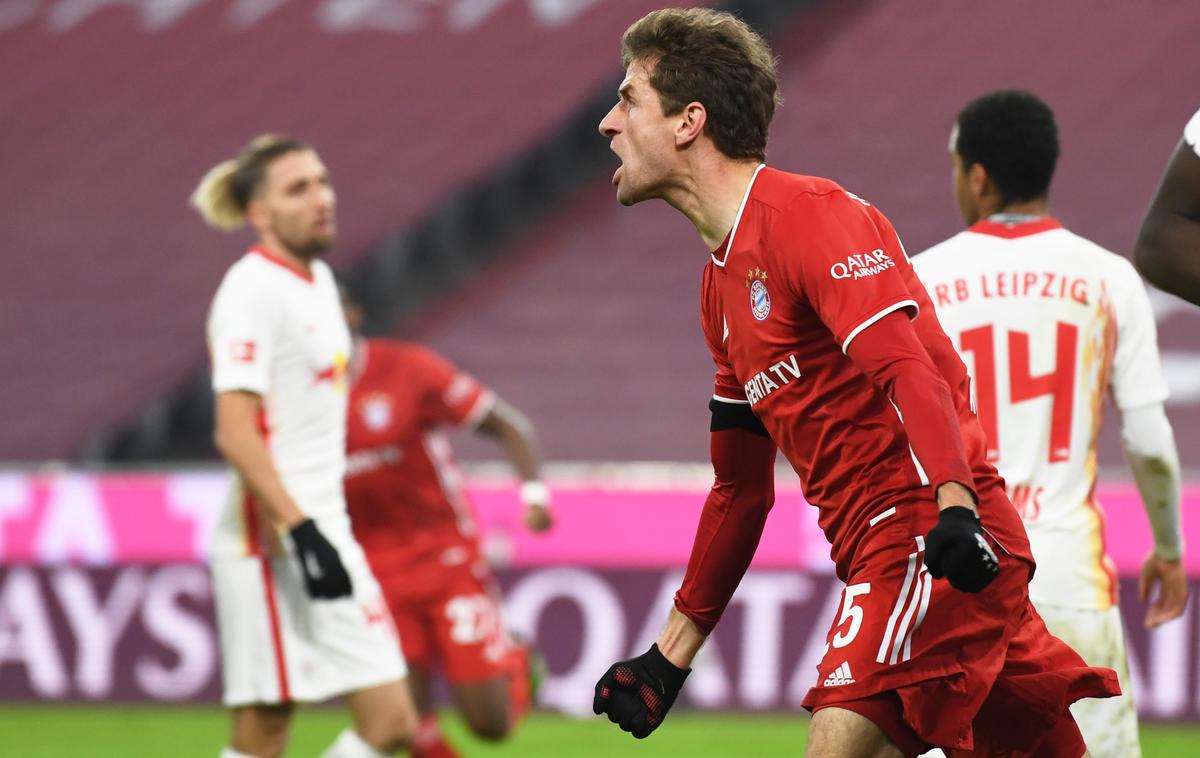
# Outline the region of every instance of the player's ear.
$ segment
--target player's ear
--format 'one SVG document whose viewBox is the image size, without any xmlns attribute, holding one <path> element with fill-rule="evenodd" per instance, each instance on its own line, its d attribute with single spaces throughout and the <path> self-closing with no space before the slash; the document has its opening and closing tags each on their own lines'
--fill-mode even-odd
<svg viewBox="0 0 1200 758">
<path fill-rule="evenodd" d="M 256 230 L 260 230 L 269 225 L 269 213 L 264 203 L 257 198 L 252 198 L 248 204 L 246 210 L 246 218 L 250 225 Z"/>
<path fill-rule="evenodd" d="M 991 179 L 983 165 L 977 162 L 970 166 L 966 173 L 967 183 L 973 197 L 981 197 L 989 193 L 993 188 Z"/>
<path fill-rule="evenodd" d="M 676 145 L 681 148 L 689 146 L 703 133 L 707 118 L 706 108 L 697 100 L 686 105 L 680 112 L 676 130 Z"/>
</svg>

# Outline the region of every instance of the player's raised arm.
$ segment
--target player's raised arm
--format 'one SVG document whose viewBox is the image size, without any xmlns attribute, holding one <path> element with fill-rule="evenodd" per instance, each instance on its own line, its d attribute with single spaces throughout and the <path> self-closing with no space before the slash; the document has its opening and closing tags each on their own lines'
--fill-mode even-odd
<svg viewBox="0 0 1200 758">
<path fill-rule="evenodd" d="M 1187 126 L 1183 140 L 1179 143 L 1141 226 L 1134 252 L 1136 265 L 1141 273 L 1153 284 L 1194 304 L 1200 305 L 1200 111 Z"/>
<path fill-rule="evenodd" d="M 637 738 L 647 737 L 664 719 L 688 675 L 691 662 L 721 616 L 755 554 L 774 496 L 773 476 L 776 447 L 746 401 L 730 402 L 715 398 L 711 403 L 711 451 L 715 480 L 702 511 L 686 573 L 665 629 L 650 650 L 636 658 L 615 663 L 595 685 L 594 712 L 608 714 L 609 719 Z"/>
</svg>

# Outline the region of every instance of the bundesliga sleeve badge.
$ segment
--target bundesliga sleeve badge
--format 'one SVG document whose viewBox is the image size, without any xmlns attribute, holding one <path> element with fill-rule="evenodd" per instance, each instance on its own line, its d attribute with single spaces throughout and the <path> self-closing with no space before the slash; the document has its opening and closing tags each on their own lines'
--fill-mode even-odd
<svg viewBox="0 0 1200 758">
<path fill-rule="evenodd" d="M 748 271 L 746 284 L 750 292 L 750 303 L 752 313 L 756 320 L 763 321 L 768 317 L 771 309 L 771 299 L 766 284 L 768 277 L 767 272 L 757 268 Z"/>
</svg>

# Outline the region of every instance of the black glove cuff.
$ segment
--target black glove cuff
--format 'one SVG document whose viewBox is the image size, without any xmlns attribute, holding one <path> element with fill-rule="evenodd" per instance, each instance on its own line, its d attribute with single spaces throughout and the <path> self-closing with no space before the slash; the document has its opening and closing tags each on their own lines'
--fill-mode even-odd
<svg viewBox="0 0 1200 758">
<path fill-rule="evenodd" d="M 288 531 L 297 545 L 309 543 L 319 535 L 315 522 L 311 518 L 307 518 Z"/>
<path fill-rule="evenodd" d="M 962 506 L 950 506 L 940 511 L 939 518 L 939 522 L 957 522 L 968 523 L 974 526 L 978 526 L 980 522 L 977 514 L 970 509 Z"/>
<path fill-rule="evenodd" d="M 692 669 L 683 669 L 676 666 L 667 659 L 661 652 L 656 643 L 654 643 L 643 660 L 649 673 L 656 677 L 670 690 L 679 691 Z"/>
</svg>

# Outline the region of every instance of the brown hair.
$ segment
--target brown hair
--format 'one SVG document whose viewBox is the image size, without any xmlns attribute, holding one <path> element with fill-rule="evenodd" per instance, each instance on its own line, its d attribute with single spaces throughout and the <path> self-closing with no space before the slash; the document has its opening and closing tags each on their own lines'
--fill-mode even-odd
<svg viewBox="0 0 1200 758">
<path fill-rule="evenodd" d="M 779 102 L 776 59 L 764 39 L 743 21 L 729 13 L 699 8 L 686 9 L 665 9 L 651 12 L 628 28 L 622 38 L 622 65 L 626 68 L 636 59 L 655 63 L 649 80 L 661 98 L 664 115 L 678 114 L 689 102 L 701 102 L 709 115 L 704 129 L 721 153 L 733 159 L 765 160 L 768 129 L 776 106 Z"/>
<path fill-rule="evenodd" d="M 190 197 L 190 204 L 199 211 L 207 223 L 215 227 L 228 230 L 240 228 L 244 224 L 246 208 L 257 192 L 266 173 L 267 166 L 277 158 L 289 153 L 311 149 L 307 144 L 289 137 L 273 134 L 263 134 L 251 141 L 237 158 L 224 161 L 215 166 L 206 173 Z"/>
</svg>

